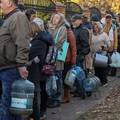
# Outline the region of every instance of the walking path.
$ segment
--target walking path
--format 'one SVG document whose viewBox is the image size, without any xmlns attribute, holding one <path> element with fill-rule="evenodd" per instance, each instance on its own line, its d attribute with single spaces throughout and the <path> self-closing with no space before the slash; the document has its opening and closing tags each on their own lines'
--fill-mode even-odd
<svg viewBox="0 0 120 120">
<path fill-rule="evenodd" d="M 109 81 L 107 86 L 104 86 L 100 87 L 100 89 L 90 97 L 88 97 L 84 100 L 80 99 L 79 97 L 77 98 L 73 98 L 72 96 L 71 101 L 71 102 L 66 104 L 62 104 L 61 107 L 56 108 L 48 109 L 48 120 L 81 120 L 83 119 L 79 119 L 80 115 L 85 112 L 92 108 L 96 105 L 101 103 L 101 101 L 102 101 L 110 94 L 113 89 L 114 88 L 118 87 L 120 84 L 120 80 L 119 80 L 120 78 L 116 77 L 108 77 Z M 87 120 L 86 118 L 85 120 Z"/>
</svg>

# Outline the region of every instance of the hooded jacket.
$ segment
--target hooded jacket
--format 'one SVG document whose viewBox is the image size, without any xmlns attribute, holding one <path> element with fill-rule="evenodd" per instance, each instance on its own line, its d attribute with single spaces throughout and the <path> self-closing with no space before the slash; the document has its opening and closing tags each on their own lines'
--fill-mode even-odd
<svg viewBox="0 0 120 120">
<path fill-rule="evenodd" d="M 108 48 L 110 45 L 111 41 L 110 41 L 108 36 L 104 31 L 103 33 L 103 28 L 100 22 L 96 22 L 97 27 L 98 25 L 99 33 L 96 34 L 93 30 L 91 45 L 91 52 L 93 53 L 95 53 L 103 48 L 101 47 L 103 46 Z"/>
</svg>

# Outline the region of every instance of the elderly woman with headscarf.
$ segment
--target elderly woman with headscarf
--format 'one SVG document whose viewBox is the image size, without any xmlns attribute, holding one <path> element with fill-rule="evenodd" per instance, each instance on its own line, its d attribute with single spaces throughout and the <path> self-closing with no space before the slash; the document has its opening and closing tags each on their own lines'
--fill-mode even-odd
<svg viewBox="0 0 120 120">
<path fill-rule="evenodd" d="M 57 49 L 60 49 L 62 46 L 64 41 L 67 40 L 67 32 L 65 24 L 65 16 L 63 14 L 59 13 L 58 13 L 56 14 L 55 14 L 52 16 L 50 22 L 49 20 L 48 29 L 49 31 L 52 35 L 54 39 L 55 47 L 56 45 Z M 56 75 L 58 79 L 57 82 L 57 88 L 58 86 L 57 94 L 56 94 L 50 98 L 50 100 L 48 104 L 48 107 L 56 107 L 60 106 L 61 97 L 62 85 L 62 73 L 64 69 L 64 61 L 57 60 L 56 63 L 55 77 Z M 57 41 L 56 39 L 56 35 L 58 34 Z"/>
<path fill-rule="evenodd" d="M 100 22 L 95 22 L 97 23 L 94 23 L 93 27 L 93 31 L 91 45 L 91 52 L 93 57 L 96 53 L 97 52 L 102 50 L 102 47 L 109 47 L 110 45 L 110 41 L 108 36 L 104 31 L 103 33 L 103 28 Z M 94 67 L 95 73 L 96 76 L 100 78 L 102 85 L 106 84 L 107 82 L 107 66 L 106 68 L 98 67 Z"/>
</svg>

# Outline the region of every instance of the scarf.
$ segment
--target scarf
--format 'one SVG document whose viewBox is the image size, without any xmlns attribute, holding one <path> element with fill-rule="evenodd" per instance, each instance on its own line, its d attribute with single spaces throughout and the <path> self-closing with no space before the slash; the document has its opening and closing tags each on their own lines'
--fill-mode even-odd
<svg viewBox="0 0 120 120">
<path fill-rule="evenodd" d="M 112 24 L 112 20 L 111 22 L 106 24 L 103 30 L 106 34 L 107 32 L 107 35 L 109 35 L 109 31 L 110 31 Z"/>
</svg>

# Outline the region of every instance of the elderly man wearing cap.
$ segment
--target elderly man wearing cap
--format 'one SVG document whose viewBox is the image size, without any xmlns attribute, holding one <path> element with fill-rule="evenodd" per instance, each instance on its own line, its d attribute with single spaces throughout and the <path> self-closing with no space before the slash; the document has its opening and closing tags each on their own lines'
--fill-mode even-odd
<svg viewBox="0 0 120 120">
<path fill-rule="evenodd" d="M 84 65 L 83 65 L 85 58 L 86 55 L 90 52 L 89 39 L 89 31 L 85 28 L 83 26 L 83 19 L 81 15 L 77 14 L 71 17 L 73 18 L 71 19 L 72 23 L 73 32 L 74 32 L 76 39 L 77 54 L 77 58 L 76 62 L 77 66 L 79 66 L 83 68 L 84 70 Z M 81 92 L 76 94 L 75 92 L 75 96 L 78 95 L 76 96 L 81 96 L 83 99 L 85 96 L 83 87 L 80 91 Z"/>
<path fill-rule="evenodd" d="M 71 21 L 72 19 L 72 25 L 73 31 L 75 35 L 76 39 L 77 53 L 77 65 L 83 68 L 83 64 L 85 55 L 87 55 L 88 54 L 90 50 L 89 41 L 89 33 L 87 29 L 83 27 L 83 23 L 82 16 L 78 14 L 77 14 L 73 16 L 72 17 Z"/>
</svg>

